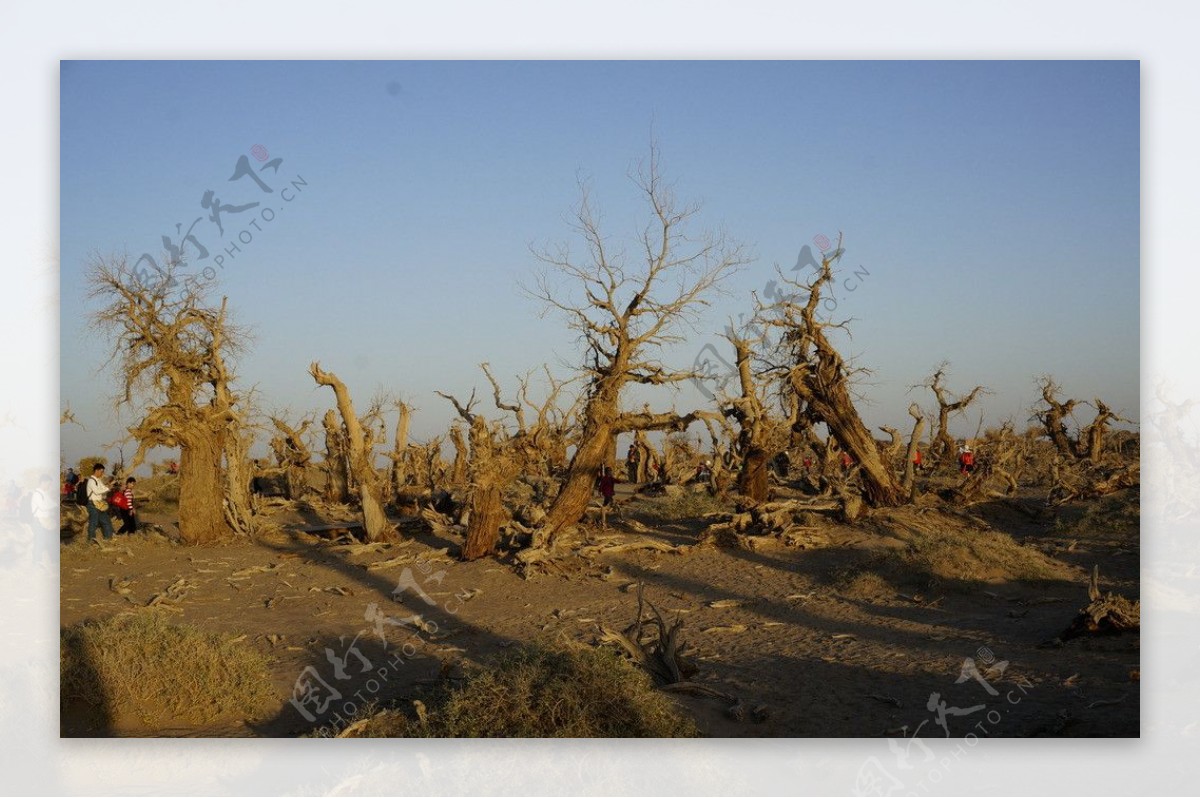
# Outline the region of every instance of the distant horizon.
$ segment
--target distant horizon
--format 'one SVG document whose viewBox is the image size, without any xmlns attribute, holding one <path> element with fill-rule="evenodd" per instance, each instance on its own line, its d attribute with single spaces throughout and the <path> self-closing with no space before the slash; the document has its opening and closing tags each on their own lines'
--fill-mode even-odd
<svg viewBox="0 0 1200 798">
<path fill-rule="evenodd" d="M 882 424 L 910 430 L 909 402 L 931 409 L 930 392 L 908 389 L 949 360 L 948 389 L 992 388 L 951 429 L 959 438 L 1010 419 L 1025 430 L 1039 374 L 1053 375 L 1068 398 L 1104 400 L 1124 417 L 1139 420 L 1140 174 L 1139 62 L 1132 61 L 974 62 L 62 62 L 61 68 L 61 401 L 82 424 L 61 425 L 63 465 L 102 454 L 132 420 L 108 409 L 117 381 L 98 368 L 109 352 L 88 329 L 83 271 L 91 254 L 161 257 L 163 235 L 214 276 L 216 301 L 227 295 L 234 318 L 255 334 L 237 368 L 240 389 L 257 388 L 261 410 L 319 414 L 334 402 L 306 373 L 313 360 L 342 377 L 360 409 L 384 391 L 415 403 L 411 437 L 418 441 L 444 434 L 455 413 L 436 389 L 465 398 L 475 386 L 488 418 L 499 416 L 478 363 L 489 361 L 507 398 L 516 392 L 514 376 L 547 365 L 560 378 L 579 351 L 564 324 L 518 292 L 539 267 L 528 245 L 572 240 L 565 218 L 578 198 L 577 175 L 588 178 L 606 230 L 636 258 L 637 195 L 626 174 L 656 138 L 680 199 L 705 202 L 696 230 L 721 227 L 757 255 L 716 301 L 689 342 L 663 353 L 670 366 L 690 367 L 712 350 L 732 360 L 719 334 L 726 323 L 752 311 L 751 292 L 773 292 L 776 265 L 786 273 L 842 233 L 845 251 L 832 315 L 855 318 L 842 355 L 871 371 L 858 408 L 874 435 Z M 625 404 L 692 410 L 712 404 L 694 385 L 679 390 L 630 391 Z"/>
</svg>

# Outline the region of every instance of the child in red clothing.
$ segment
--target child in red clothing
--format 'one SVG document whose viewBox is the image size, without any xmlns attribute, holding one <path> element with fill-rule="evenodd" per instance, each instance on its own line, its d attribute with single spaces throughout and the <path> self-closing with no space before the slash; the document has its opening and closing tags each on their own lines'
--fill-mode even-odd
<svg viewBox="0 0 1200 798">
<path fill-rule="evenodd" d="M 110 499 L 111 506 L 115 508 L 118 516 L 122 521 L 122 525 L 117 534 L 124 534 L 136 532 L 136 515 L 133 502 L 134 496 L 133 486 L 136 482 L 135 478 L 131 476 L 126 479 L 124 490 L 114 490 Z"/>
</svg>

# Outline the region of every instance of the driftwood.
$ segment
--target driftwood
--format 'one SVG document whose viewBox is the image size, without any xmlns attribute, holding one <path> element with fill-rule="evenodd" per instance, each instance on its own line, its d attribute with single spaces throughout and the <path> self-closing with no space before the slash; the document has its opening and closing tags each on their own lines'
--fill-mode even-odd
<svg viewBox="0 0 1200 798">
<path fill-rule="evenodd" d="M 1059 640 L 1064 641 L 1088 634 L 1114 634 L 1123 632 L 1140 630 L 1140 601 L 1131 602 L 1124 597 L 1111 592 L 1101 594 L 1098 585 L 1099 565 L 1094 565 L 1089 583 L 1088 594 L 1090 603 L 1081 611 L 1063 633 L 1059 635 Z"/>
<path fill-rule="evenodd" d="M 762 503 L 737 513 L 710 513 L 704 517 L 712 522 L 699 536 L 699 544 L 733 548 L 755 548 L 748 537 L 776 536 L 794 546 L 794 541 L 787 540 L 797 528 L 807 529 L 812 527 L 805 522 L 813 516 L 807 514 L 833 514 L 845 519 L 851 512 L 848 508 L 852 502 L 857 502 L 857 507 L 861 511 L 861 500 L 849 493 L 845 499 L 837 499 L 804 501 L 796 500 Z"/>
<path fill-rule="evenodd" d="M 685 646 L 679 642 L 679 633 L 683 625 L 682 619 L 677 618 L 670 624 L 666 623 L 657 608 L 643 597 L 644 583 L 638 583 L 637 613 L 632 623 L 621 632 L 602 626 L 602 641 L 615 644 L 631 657 L 634 662 L 653 677 L 659 685 L 670 685 L 685 682 L 685 676 L 695 675 L 697 668 L 683 653 Z M 648 618 L 643 610 L 648 605 L 651 614 Z M 652 637 L 646 634 L 653 630 Z"/>
</svg>

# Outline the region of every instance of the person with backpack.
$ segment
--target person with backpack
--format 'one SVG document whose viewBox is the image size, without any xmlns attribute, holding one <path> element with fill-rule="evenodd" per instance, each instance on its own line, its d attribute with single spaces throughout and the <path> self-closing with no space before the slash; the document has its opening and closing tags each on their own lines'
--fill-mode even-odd
<svg viewBox="0 0 1200 798">
<path fill-rule="evenodd" d="M 105 468 L 103 464 L 98 463 L 94 466 L 92 475 L 84 483 L 85 503 L 88 516 L 87 537 L 89 542 L 95 542 L 95 531 L 99 526 L 105 540 L 111 540 L 114 535 L 114 531 L 111 519 L 108 513 L 109 507 L 108 503 L 109 487 L 105 484 L 103 479 Z"/>
<path fill-rule="evenodd" d="M 136 532 L 136 516 L 133 501 L 133 486 L 136 482 L 135 478 L 131 476 L 126 479 L 124 489 L 114 488 L 111 493 L 110 504 L 116 509 L 117 515 L 122 521 L 122 525 L 116 534 L 128 534 Z"/>
</svg>

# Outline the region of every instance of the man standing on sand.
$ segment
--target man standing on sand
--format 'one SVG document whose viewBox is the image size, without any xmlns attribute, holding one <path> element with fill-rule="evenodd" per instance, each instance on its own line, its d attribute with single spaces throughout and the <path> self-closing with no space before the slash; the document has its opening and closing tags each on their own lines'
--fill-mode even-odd
<svg viewBox="0 0 1200 798">
<path fill-rule="evenodd" d="M 87 537 L 89 542 L 95 542 L 95 530 L 99 526 L 105 540 L 111 540 L 114 535 L 113 525 L 108 513 L 108 507 L 107 500 L 109 489 L 103 480 L 105 465 L 98 463 L 94 466 L 92 475 L 87 481 L 87 493 L 88 503 L 86 508 L 88 516 Z"/>
<path fill-rule="evenodd" d="M 636 484 L 637 480 L 638 468 L 640 460 L 636 444 L 630 444 L 627 454 L 626 463 L 627 466 L 628 480 L 631 484 Z"/>
</svg>

